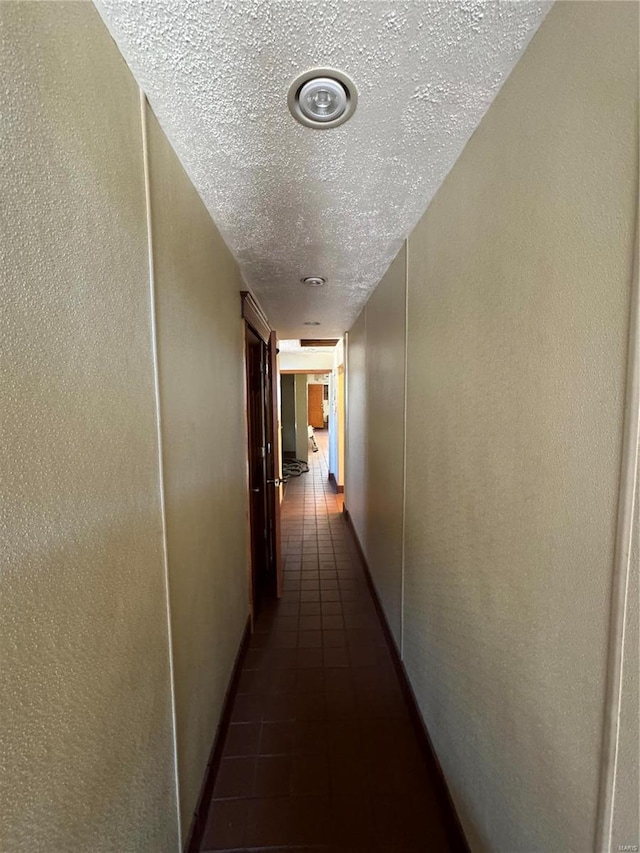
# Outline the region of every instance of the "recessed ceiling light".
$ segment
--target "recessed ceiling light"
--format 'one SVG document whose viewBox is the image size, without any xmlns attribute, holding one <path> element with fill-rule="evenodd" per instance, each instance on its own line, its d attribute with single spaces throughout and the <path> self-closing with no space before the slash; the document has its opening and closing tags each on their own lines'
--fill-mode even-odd
<svg viewBox="0 0 640 853">
<path fill-rule="evenodd" d="M 302 283 L 310 287 L 321 287 L 326 283 L 326 279 L 322 277 L 318 276 L 309 276 L 301 279 Z"/>
<path fill-rule="evenodd" d="M 331 69 L 314 69 L 304 73 L 294 80 L 289 89 L 288 104 L 292 114 L 301 124 L 318 129 L 324 129 L 338 126 L 347 120 L 354 112 L 357 102 L 357 91 L 352 81 L 344 73 Z"/>
<path fill-rule="evenodd" d="M 316 321 L 305 321 L 303 324 L 307 326 L 319 326 L 320 324 L 320 322 Z"/>
</svg>

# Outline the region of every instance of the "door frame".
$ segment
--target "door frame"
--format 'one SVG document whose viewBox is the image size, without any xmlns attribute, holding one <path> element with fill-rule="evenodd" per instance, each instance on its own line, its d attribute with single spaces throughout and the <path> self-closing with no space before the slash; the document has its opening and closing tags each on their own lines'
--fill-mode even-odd
<svg viewBox="0 0 640 853">
<path fill-rule="evenodd" d="M 263 397 L 264 403 L 266 481 L 267 513 L 267 560 L 274 573 L 273 595 L 279 599 L 282 592 L 282 579 L 283 571 L 281 551 L 280 512 L 280 482 L 281 474 L 277 383 L 278 379 L 277 362 L 277 334 L 271 328 L 266 316 L 251 293 L 244 290 L 241 294 L 242 317 L 245 322 L 244 344 L 245 362 L 245 392 L 247 423 L 247 456 L 248 464 L 251 441 L 251 426 L 249 419 L 248 363 L 246 357 L 248 342 L 247 328 L 261 341 L 264 347 Z M 249 512 L 250 569 L 249 574 L 249 595 L 252 623 L 255 616 L 254 602 L 256 594 L 254 582 L 256 568 L 253 554 L 254 532 L 251 528 L 251 512 Z M 251 501 L 249 477 L 247 477 L 247 487 L 249 506 Z"/>
</svg>

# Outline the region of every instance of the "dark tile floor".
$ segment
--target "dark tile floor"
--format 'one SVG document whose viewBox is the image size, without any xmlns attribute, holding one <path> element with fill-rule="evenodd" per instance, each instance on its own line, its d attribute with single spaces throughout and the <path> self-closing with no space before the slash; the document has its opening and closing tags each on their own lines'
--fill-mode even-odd
<svg viewBox="0 0 640 853">
<path fill-rule="evenodd" d="M 279 602 L 266 606 L 257 621 L 243 665 L 213 795 L 201 851 L 291 850 L 378 853 L 458 850 L 460 845 L 448 832 L 432 769 L 423 758 L 375 606 L 342 513 L 342 502 L 327 482 L 326 435 L 318 434 L 319 453 L 310 454 L 310 472 L 288 482 L 283 507 L 284 594 Z"/>
</svg>

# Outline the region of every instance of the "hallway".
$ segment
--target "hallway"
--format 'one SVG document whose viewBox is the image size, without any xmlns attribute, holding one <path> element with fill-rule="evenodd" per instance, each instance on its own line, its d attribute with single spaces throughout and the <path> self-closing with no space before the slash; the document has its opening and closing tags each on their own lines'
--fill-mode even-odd
<svg viewBox="0 0 640 853">
<path fill-rule="evenodd" d="M 310 473 L 288 482 L 283 505 L 283 551 L 285 578 L 283 597 L 260 614 L 243 666 L 201 850 L 327 850 L 390 853 L 464 849 L 459 840 L 447 836 L 450 817 L 439 803 L 437 777 L 422 755 L 387 643 L 361 564 L 341 511 L 342 495 L 335 495 L 327 479 L 327 434 L 317 433 L 319 453 L 310 453 Z"/>
</svg>

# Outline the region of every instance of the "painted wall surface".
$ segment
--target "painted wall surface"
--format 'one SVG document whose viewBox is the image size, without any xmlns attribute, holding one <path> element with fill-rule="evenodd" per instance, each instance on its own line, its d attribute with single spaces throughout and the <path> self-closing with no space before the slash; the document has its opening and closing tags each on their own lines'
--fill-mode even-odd
<svg viewBox="0 0 640 853">
<path fill-rule="evenodd" d="M 0 430 L 0 662 L 1 696 L 0 850 L 15 853 L 62 851 L 157 853 L 178 850 L 165 585 L 163 559 L 144 180 L 139 91 L 97 13 L 89 3 L 0 3 L 0 52 L 2 56 L 0 210 L 2 222 L 0 340 Z"/>
<path fill-rule="evenodd" d="M 638 170 L 638 5 L 629 3 L 556 3 L 408 242 L 408 277 L 404 662 L 473 851 L 590 850 L 594 847 L 598 807 L 624 409 Z M 349 335 L 348 441 L 346 503 L 367 553 L 371 550 L 373 491 L 385 489 L 372 477 L 381 449 L 371 450 L 371 426 L 383 413 L 369 381 L 369 364 L 383 362 L 383 345 L 374 334 L 368 305 Z M 635 608 L 628 605 L 628 627 L 636 636 L 627 642 L 619 753 L 624 767 L 637 762 L 637 717 L 637 658 Z M 636 843 L 637 773 L 617 774 L 612 846 Z M 370 438 L 359 442 L 365 422 Z"/>
<path fill-rule="evenodd" d="M 243 288 L 236 264 L 150 110 L 148 110 L 151 215 L 156 296 L 160 402 L 177 722 L 177 739 L 183 840 L 188 830 L 200 790 L 235 657 L 248 616 L 246 530 L 248 509 L 246 487 L 246 438 L 244 433 L 243 366 L 244 327 L 238 294 Z"/>
<path fill-rule="evenodd" d="M 406 247 L 403 246 L 365 307 L 368 346 L 375 346 L 375 357 L 366 360 L 367 398 L 372 402 L 366 427 L 368 433 L 367 464 L 371 486 L 384 484 L 383 488 L 370 487 L 367 496 L 367 514 L 369 530 L 366 546 L 366 553 L 373 580 L 385 610 L 389 624 L 397 644 L 401 643 L 403 502 L 404 428 L 406 261 Z"/>
<path fill-rule="evenodd" d="M 330 401 L 328 426 L 329 430 L 329 471 L 334 474 L 339 485 L 344 485 L 344 470 L 340 466 L 340 455 L 344 453 L 344 410 L 339 414 L 339 384 L 338 371 L 341 366 L 344 372 L 344 339 L 340 338 L 333 351 L 332 371 L 330 377 L 329 397 Z M 342 435 L 339 433 L 342 427 Z M 344 468 L 344 461 L 342 467 Z"/>
<path fill-rule="evenodd" d="M 336 474 L 336 479 L 338 486 L 344 488 L 345 468 L 345 368 L 342 363 L 338 368 L 337 397 L 337 456 L 338 464 Z"/>
<path fill-rule="evenodd" d="M 282 429 L 282 440 L 283 452 L 292 453 L 296 453 L 296 422 L 295 399 L 295 376 L 292 374 L 281 375 L 281 407 Z"/>
<path fill-rule="evenodd" d="M 306 374 L 294 374 L 295 400 L 296 424 L 296 458 L 300 460 L 307 461 L 309 452 L 308 425 L 307 410 L 307 378 Z"/>
<path fill-rule="evenodd" d="M 373 581 L 384 608 L 392 633 L 399 647 L 401 639 L 403 503 L 404 477 L 404 431 L 406 250 L 403 246 L 365 307 L 361 320 L 366 329 L 366 354 L 364 371 L 354 374 L 352 362 L 354 339 L 350 334 L 350 395 L 356 394 L 356 409 L 358 395 L 364 395 L 367 402 L 367 416 L 355 432 L 350 428 L 351 448 L 348 455 L 357 471 L 359 465 L 364 468 L 368 482 L 363 506 L 359 507 L 356 500 L 354 523 L 369 565 Z M 354 490 L 350 490 L 347 506 L 353 518 Z M 362 434 L 366 430 L 366 450 L 362 450 Z M 356 335 L 356 371 L 359 366 Z M 362 387 L 356 388 L 357 381 L 363 383 Z"/>
<path fill-rule="evenodd" d="M 188 832 L 236 651 L 248 615 L 245 457 L 243 347 L 238 270 L 152 115 L 148 114 L 151 240 L 147 228 L 143 124 L 139 90 L 91 3 L 0 3 L 0 49 L 3 59 L 1 146 L 8 167 L 0 172 L 0 211 L 2 218 L 0 364 L 1 429 L 0 456 L 0 670 L 2 701 L 0 732 L 0 850 L 13 852 L 175 853 Z M 156 393 L 156 354 L 159 362 L 159 411 Z M 34 40 L 39 46 L 37 61 L 32 61 Z M 177 733 L 171 711 L 175 696 Z M 181 833 L 176 788 L 180 789 Z"/>
<path fill-rule="evenodd" d="M 312 371 L 321 370 L 331 371 L 333 362 L 332 350 L 327 347 L 327 352 L 307 352 L 303 350 L 297 351 L 284 351 L 279 353 L 279 364 L 280 370 Z"/>
<path fill-rule="evenodd" d="M 345 490 L 344 494 L 345 506 L 348 510 L 364 552 L 368 554 L 368 539 L 369 521 L 367 513 L 367 506 L 369 491 L 373 486 L 370 481 L 368 465 L 368 437 L 369 411 L 373 406 L 373 401 L 369 400 L 367 394 L 366 369 L 367 350 L 366 305 L 348 334 L 347 353 L 348 402 L 346 430 Z M 375 358 L 375 352 L 372 348 L 372 353 Z"/>
</svg>

